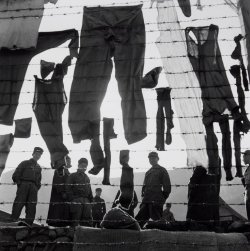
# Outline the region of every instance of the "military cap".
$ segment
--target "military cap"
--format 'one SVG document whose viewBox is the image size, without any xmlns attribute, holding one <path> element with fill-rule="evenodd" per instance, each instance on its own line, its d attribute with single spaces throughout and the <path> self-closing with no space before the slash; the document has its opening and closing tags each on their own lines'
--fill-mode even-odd
<svg viewBox="0 0 250 251">
<path fill-rule="evenodd" d="M 159 159 L 158 153 L 156 152 L 150 152 L 148 156 L 148 158 L 153 157 L 158 157 Z"/>
<path fill-rule="evenodd" d="M 78 161 L 78 165 L 82 163 L 84 163 L 88 164 L 88 160 L 85 158 L 80 158 Z"/>
<path fill-rule="evenodd" d="M 43 153 L 43 149 L 39 147 L 35 147 L 33 151 L 33 153 L 38 152 L 42 154 Z"/>
</svg>

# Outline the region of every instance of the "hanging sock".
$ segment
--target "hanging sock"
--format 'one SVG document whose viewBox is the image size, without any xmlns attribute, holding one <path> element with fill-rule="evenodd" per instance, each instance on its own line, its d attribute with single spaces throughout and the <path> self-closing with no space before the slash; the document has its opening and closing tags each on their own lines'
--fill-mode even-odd
<svg viewBox="0 0 250 251">
<path fill-rule="evenodd" d="M 40 71 L 42 79 L 44 79 L 53 71 L 55 67 L 55 63 L 51 62 L 46 62 L 48 61 L 41 60 L 40 63 Z"/>
<path fill-rule="evenodd" d="M 173 113 L 171 105 L 171 98 L 170 96 L 171 88 L 165 87 L 167 88 L 158 88 L 156 89 L 157 95 L 158 108 L 157 112 L 156 121 L 157 126 L 156 139 L 156 149 L 160 151 L 164 151 L 165 149 L 165 142 L 168 146 L 172 143 L 172 139 L 171 130 L 174 126 L 173 121 Z M 167 128 L 166 135 L 166 139 L 164 143 L 165 124 L 165 120 L 166 119 Z"/>
<path fill-rule="evenodd" d="M 197 0 L 196 7 L 197 5 L 197 9 L 201 11 L 203 8 L 202 3 L 201 5 L 201 0 Z"/>
<path fill-rule="evenodd" d="M 14 137 L 17 138 L 29 138 L 31 133 L 31 130 L 32 118 L 23 118 L 25 119 L 20 119 L 14 120 L 15 122 L 15 130 Z"/>
<path fill-rule="evenodd" d="M 142 88 L 152 88 L 156 87 L 158 83 L 159 75 L 161 73 L 162 69 L 162 67 L 156 67 L 150 71 L 142 78 L 141 87 Z"/>
<path fill-rule="evenodd" d="M 10 150 L 11 146 L 12 147 L 14 140 L 13 134 L 8 134 L 4 135 L 0 135 L 0 177 L 5 167 L 5 166 Z"/>
<path fill-rule="evenodd" d="M 241 45 L 240 42 L 244 37 L 240 34 L 238 36 L 234 37 L 234 40 L 236 44 L 236 46 L 234 50 L 231 55 L 231 58 L 234 59 L 239 60 L 242 73 L 243 83 L 245 90 L 245 91 L 249 91 L 249 85 L 247 77 L 247 72 L 245 67 L 244 62 L 242 55 Z"/>
<path fill-rule="evenodd" d="M 105 158 L 104 171 L 104 175 L 102 183 L 104 185 L 110 185 L 110 172 L 111 156 L 110 143 L 110 139 L 112 139 L 117 138 L 117 134 L 114 133 L 114 119 L 112 118 L 103 118 L 103 134 L 104 148 Z"/>
<path fill-rule="evenodd" d="M 133 200 L 134 192 L 134 179 L 133 168 L 130 167 L 128 163 L 129 159 L 129 150 L 121 150 L 120 153 L 120 163 L 122 166 L 122 172 L 120 182 L 120 195 L 118 199 L 119 201 L 120 207 L 126 209 L 124 210 L 128 210 Z"/>
</svg>

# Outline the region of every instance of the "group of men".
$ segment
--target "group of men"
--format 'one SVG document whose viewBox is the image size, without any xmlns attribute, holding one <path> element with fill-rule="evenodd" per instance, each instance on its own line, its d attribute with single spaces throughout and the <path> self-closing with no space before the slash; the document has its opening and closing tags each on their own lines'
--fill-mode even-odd
<svg viewBox="0 0 250 251">
<path fill-rule="evenodd" d="M 69 174 L 65 180 L 65 184 L 57 184 L 60 189 L 64 202 L 54 202 L 50 204 L 60 204 L 68 205 L 71 225 L 75 226 L 80 225 L 91 226 L 95 226 L 99 227 L 102 219 L 106 211 L 105 202 L 100 196 L 102 191 L 101 188 L 96 189 L 96 196 L 93 197 L 90 180 L 86 172 L 88 164 L 88 160 L 85 158 L 81 158 L 78 162 L 78 168 L 76 172 Z M 42 157 L 43 149 L 39 147 L 35 147 L 31 159 L 21 162 L 16 169 L 12 177 L 13 181 L 17 184 L 17 191 L 15 200 L 13 204 L 12 213 L 12 219 L 16 222 L 19 218 L 24 205 L 26 208 L 26 216 L 24 223 L 28 225 L 32 225 L 35 218 L 38 191 L 41 186 L 42 170 L 37 162 Z M 151 152 L 148 156 L 151 167 L 145 174 L 145 177 L 142 189 L 142 202 L 138 213 L 135 217 L 141 227 L 150 219 L 157 220 L 162 219 L 163 213 L 163 206 L 171 191 L 171 185 L 169 176 L 167 170 L 158 164 L 159 158 L 157 152 Z M 56 219 L 57 221 L 64 220 L 62 219 Z M 59 208 L 63 211 L 63 206 Z"/>
</svg>

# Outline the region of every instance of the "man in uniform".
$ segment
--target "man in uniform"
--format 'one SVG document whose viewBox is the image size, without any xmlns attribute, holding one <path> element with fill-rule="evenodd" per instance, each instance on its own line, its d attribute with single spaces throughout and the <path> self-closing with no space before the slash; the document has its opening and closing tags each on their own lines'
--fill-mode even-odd
<svg viewBox="0 0 250 251">
<path fill-rule="evenodd" d="M 26 215 L 24 223 L 31 226 L 35 218 L 36 211 L 37 197 L 38 191 L 41 186 L 41 167 L 37 162 L 40 158 L 43 152 L 43 149 L 39 147 L 35 147 L 32 156 L 31 160 L 26 160 L 20 163 L 13 174 L 12 178 L 14 183 L 17 184 L 17 191 L 15 200 L 13 204 L 12 213 L 12 219 L 15 221 L 19 219 L 22 210 L 25 205 L 26 209 Z"/>
<path fill-rule="evenodd" d="M 163 206 L 171 191 L 171 184 L 170 180 L 169 175 L 166 169 L 158 164 L 159 158 L 157 152 L 150 152 L 148 156 L 150 163 L 152 167 L 146 172 L 142 189 L 142 202 L 138 213 L 135 218 L 142 228 L 146 222 L 150 219 L 156 221 L 161 219 L 163 211 Z"/>
<path fill-rule="evenodd" d="M 247 168 L 243 176 L 242 181 L 243 184 L 245 188 L 245 197 L 246 209 L 248 220 L 250 220 L 250 150 L 246 150 L 243 154 L 243 160 L 245 165 L 247 165 Z"/>
<path fill-rule="evenodd" d="M 87 169 L 88 164 L 88 160 L 85 158 L 81 158 L 78 162 L 78 167 L 77 172 L 71 174 L 67 179 L 66 187 L 66 191 L 68 198 L 71 203 L 70 208 L 71 217 L 73 226 L 81 225 L 88 226 L 92 226 L 92 218 L 91 203 L 93 199 L 92 191 L 89 177 L 85 173 Z"/>
<path fill-rule="evenodd" d="M 106 207 L 104 199 L 101 198 L 102 189 L 100 188 L 96 188 L 95 193 L 96 191 L 96 195 L 93 200 L 92 212 L 93 220 L 93 227 L 95 227 L 100 228 L 100 224 L 106 212 Z"/>
</svg>

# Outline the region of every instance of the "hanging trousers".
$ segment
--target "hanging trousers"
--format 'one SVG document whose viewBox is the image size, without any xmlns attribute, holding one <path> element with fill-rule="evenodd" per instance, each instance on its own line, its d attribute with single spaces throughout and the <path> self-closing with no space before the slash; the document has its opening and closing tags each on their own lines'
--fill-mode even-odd
<svg viewBox="0 0 250 251">
<path fill-rule="evenodd" d="M 43 80 L 35 77 L 35 91 L 33 105 L 33 110 L 35 114 L 38 124 L 40 132 L 47 146 L 51 156 L 51 163 L 52 163 L 65 157 L 69 153 L 66 147 L 63 143 L 62 115 L 67 100 L 66 95 L 64 89 L 63 79 L 64 73 L 62 64 L 57 64 L 54 73 L 51 80 Z"/>
<path fill-rule="evenodd" d="M 36 55 L 49 49 L 54 48 L 62 44 L 71 39 L 71 41 L 69 45 L 71 56 L 77 56 L 78 40 L 78 32 L 74 29 L 69 30 L 60 31 L 54 32 L 40 32 L 38 38 L 37 47 L 33 50 L 29 50 L 21 49 L 17 50 L 1 49 L 0 52 L 0 124 L 9 125 L 13 125 L 13 120 L 16 110 L 18 103 L 20 93 L 23 83 L 28 66 L 32 58 Z"/>
<path fill-rule="evenodd" d="M 121 104 L 123 116 L 123 123 L 126 141 L 130 144 L 137 142 L 146 137 L 146 117 L 145 106 L 140 84 L 141 82 L 144 64 L 145 42 L 145 27 L 141 9 L 141 5 L 136 6 L 106 7 L 84 7 L 83 23 L 81 34 L 81 47 L 75 69 L 73 82 L 71 86 L 69 108 L 69 125 L 72 135 L 74 143 L 78 143 L 82 140 L 89 138 L 88 129 L 88 121 L 100 121 L 100 108 L 105 95 L 108 83 L 110 79 L 113 66 L 112 59 L 114 59 L 115 67 L 115 76 L 117 80 L 119 93 L 122 99 Z"/>
<path fill-rule="evenodd" d="M 160 151 L 164 151 L 165 149 L 165 142 L 169 145 L 172 141 L 171 130 L 174 127 L 173 122 L 173 112 L 171 106 L 171 98 L 170 96 L 171 88 L 166 87 L 168 88 L 158 88 L 156 89 L 157 95 L 158 108 L 157 112 L 156 121 L 157 128 L 156 135 L 156 149 Z M 165 126 L 165 120 L 166 118 L 167 128 L 166 137 L 166 141 L 164 142 Z M 164 113 L 165 110 L 165 115 Z"/>
</svg>

